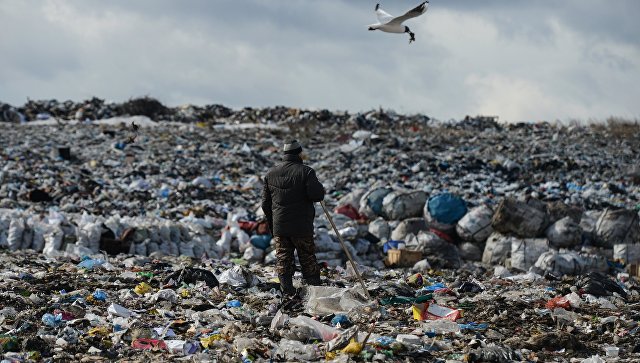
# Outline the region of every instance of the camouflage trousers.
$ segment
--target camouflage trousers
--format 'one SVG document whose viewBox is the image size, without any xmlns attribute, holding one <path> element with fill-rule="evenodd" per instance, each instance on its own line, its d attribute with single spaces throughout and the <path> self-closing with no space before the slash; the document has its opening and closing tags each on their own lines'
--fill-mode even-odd
<svg viewBox="0 0 640 363">
<path fill-rule="evenodd" d="M 277 256 L 276 267 L 276 271 L 279 276 L 293 276 L 295 268 L 295 264 L 294 251 L 297 251 L 298 258 L 300 263 L 303 276 L 306 279 L 315 277 L 319 277 L 320 271 L 315 254 L 315 245 L 313 236 L 303 237 L 287 237 L 275 236 L 276 258 Z"/>
</svg>

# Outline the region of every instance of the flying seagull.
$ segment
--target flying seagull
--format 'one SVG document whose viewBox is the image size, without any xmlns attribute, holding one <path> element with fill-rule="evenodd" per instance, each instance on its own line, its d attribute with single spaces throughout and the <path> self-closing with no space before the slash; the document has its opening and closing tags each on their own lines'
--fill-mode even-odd
<svg viewBox="0 0 640 363">
<path fill-rule="evenodd" d="M 421 15 L 426 12 L 429 2 L 430 1 L 424 1 L 419 5 L 401 16 L 395 17 L 389 14 L 380 8 L 380 4 L 376 5 L 375 9 L 378 20 L 378 23 L 369 25 L 368 30 L 372 31 L 375 30 L 379 30 L 390 33 L 409 33 L 410 37 L 409 43 L 415 41 L 415 34 L 411 32 L 408 26 L 402 25 L 403 22 L 407 20 Z"/>
</svg>

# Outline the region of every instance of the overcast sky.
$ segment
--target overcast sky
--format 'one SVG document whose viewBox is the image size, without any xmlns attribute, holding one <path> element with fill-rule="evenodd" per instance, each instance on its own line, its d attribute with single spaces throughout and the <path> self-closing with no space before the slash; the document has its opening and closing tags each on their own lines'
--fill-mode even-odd
<svg viewBox="0 0 640 363">
<path fill-rule="evenodd" d="M 404 113 L 422 113 L 443 120 L 479 114 L 498 115 L 502 121 L 573 120 L 603 119 L 610 116 L 640 118 L 640 0 L 432 0 L 427 13 L 406 23 L 416 35 L 416 42 L 408 45 L 408 35 L 366 31 L 368 24 L 376 23 L 373 0 L 137 0 L 0 0 L 0 101 L 21 105 L 28 99 L 82 100 L 94 96 L 117 102 L 147 94 L 168 105 L 221 103 L 234 108 L 283 105 L 305 108 L 358 111 L 381 107 Z M 387 12 L 397 16 L 417 5 L 420 1 L 390 0 L 380 3 Z"/>
</svg>

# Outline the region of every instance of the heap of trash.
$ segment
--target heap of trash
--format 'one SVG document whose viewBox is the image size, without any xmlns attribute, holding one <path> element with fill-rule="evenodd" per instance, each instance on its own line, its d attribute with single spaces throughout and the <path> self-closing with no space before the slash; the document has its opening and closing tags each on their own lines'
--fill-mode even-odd
<svg viewBox="0 0 640 363">
<path fill-rule="evenodd" d="M 234 110 L 218 105 L 169 108 L 149 97 L 112 105 L 96 98 L 84 102 L 30 101 L 20 108 L 0 103 L 0 161 L 0 295 L 0 351 L 6 361 L 125 359 L 129 360 L 172 359 L 266 361 L 427 361 L 457 362 L 558 361 L 574 362 L 635 361 L 640 359 L 638 332 L 640 297 L 640 177 L 638 152 L 640 137 L 638 125 L 612 122 L 606 125 L 543 123 L 500 124 L 491 116 L 441 122 L 422 115 L 402 115 L 381 109 L 353 115 L 346 112 L 312 111 L 281 107 Z M 281 159 L 280 144 L 289 137 L 299 139 L 326 192 L 335 231 L 320 205 L 316 207 L 315 232 L 316 254 L 322 267 L 324 286 L 306 287 L 295 273 L 300 299 L 283 299 L 274 269 L 275 251 L 260 205 L 263 175 Z M 341 244 L 341 238 L 363 277 L 365 294 Z"/>
</svg>

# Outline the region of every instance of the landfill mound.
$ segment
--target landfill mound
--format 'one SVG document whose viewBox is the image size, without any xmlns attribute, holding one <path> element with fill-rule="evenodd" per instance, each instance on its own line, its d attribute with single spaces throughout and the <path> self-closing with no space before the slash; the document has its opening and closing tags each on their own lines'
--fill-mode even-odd
<svg viewBox="0 0 640 363">
<path fill-rule="evenodd" d="M 235 110 L 219 105 L 168 107 L 147 96 L 115 105 L 96 98 L 83 102 L 31 101 L 20 107 L 0 103 L 0 200 L 0 295 L 0 352 L 7 361 L 126 359 L 131 360 L 315 361 L 319 360 L 483 362 L 532 361 L 602 362 L 639 360 L 638 329 L 640 242 L 638 149 L 640 138 L 638 125 L 622 122 L 597 125 L 534 123 L 502 124 L 492 117 L 468 117 L 459 121 L 440 122 L 423 115 L 402 115 L 380 109 L 358 114 L 279 107 Z M 297 271 L 298 299 L 282 299 L 274 269 L 275 251 L 259 205 L 263 174 L 280 160 L 282 140 L 298 138 L 325 189 L 336 231 L 320 206 L 316 208 L 315 238 L 324 286 L 303 287 Z M 368 290 L 365 294 L 344 249 L 352 256 Z"/>
</svg>

